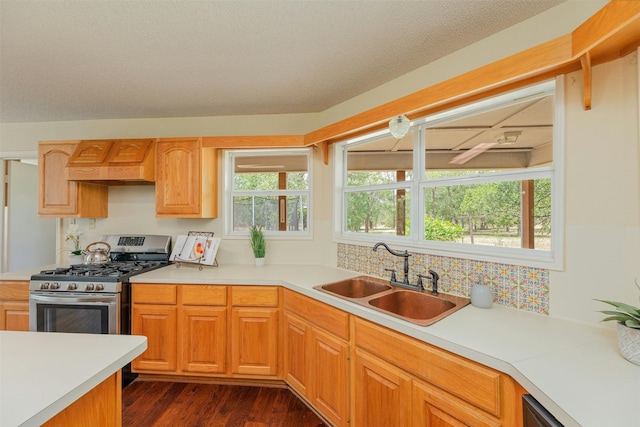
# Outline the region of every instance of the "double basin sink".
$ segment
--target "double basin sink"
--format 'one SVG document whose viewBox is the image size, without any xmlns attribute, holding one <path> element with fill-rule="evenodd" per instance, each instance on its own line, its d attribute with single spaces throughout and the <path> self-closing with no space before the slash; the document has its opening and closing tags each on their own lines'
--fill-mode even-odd
<svg viewBox="0 0 640 427">
<path fill-rule="evenodd" d="M 421 326 L 428 326 L 460 309 L 471 302 L 468 298 L 460 297 L 441 293 L 434 295 L 426 291 L 406 289 L 401 287 L 394 286 L 383 280 L 367 276 L 360 276 L 314 287 L 321 291 L 358 304 L 399 318 Z"/>
</svg>

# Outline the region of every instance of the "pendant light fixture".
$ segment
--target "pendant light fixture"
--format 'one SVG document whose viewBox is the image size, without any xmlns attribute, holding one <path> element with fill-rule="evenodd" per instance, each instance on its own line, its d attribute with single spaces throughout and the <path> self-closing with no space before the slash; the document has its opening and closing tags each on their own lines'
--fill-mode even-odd
<svg viewBox="0 0 640 427">
<path fill-rule="evenodd" d="M 410 120 L 404 115 L 399 115 L 389 120 L 389 128 L 391 135 L 395 137 L 396 139 L 400 139 L 404 137 L 407 133 L 410 127 Z"/>
</svg>

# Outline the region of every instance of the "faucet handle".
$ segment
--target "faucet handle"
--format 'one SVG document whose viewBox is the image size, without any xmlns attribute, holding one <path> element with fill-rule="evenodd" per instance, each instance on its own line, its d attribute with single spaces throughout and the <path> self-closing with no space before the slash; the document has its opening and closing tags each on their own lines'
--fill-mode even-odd
<svg viewBox="0 0 640 427">
<path fill-rule="evenodd" d="M 391 276 L 390 281 L 392 282 L 396 282 L 397 280 L 396 274 L 396 270 L 394 269 L 386 268 L 383 270 L 391 272 Z"/>
<path fill-rule="evenodd" d="M 427 279 L 431 277 L 430 276 L 419 274 L 417 274 L 418 280 L 417 278 L 416 286 L 421 289 L 425 289 L 424 286 L 423 279 Z"/>
</svg>

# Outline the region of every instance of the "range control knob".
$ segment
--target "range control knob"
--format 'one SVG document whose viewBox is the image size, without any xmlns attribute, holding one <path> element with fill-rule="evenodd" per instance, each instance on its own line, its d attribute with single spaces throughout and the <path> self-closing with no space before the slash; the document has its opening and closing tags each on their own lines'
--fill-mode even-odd
<svg viewBox="0 0 640 427">
<path fill-rule="evenodd" d="M 40 289 L 49 289 L 49 285 L 51 285 L 47 282 L 40 284 Z"/>
<path fill-rule="evenodd" d="M 50 289 L 58 289 L 60 288 L 60 284 L 56 282 L 57 283 L 53 283 L 50 285 Z"/>
<path fill-rule="evenodd" d="M 70 283 L 67 287 L 68 290 L 76 290 L 77 288 L 77 284 L 75 283 Z"/>
<path fill-rule="evenodd" d="M 95 289 L 96 291 L 100 291 L 104 290 L 104 285 L 102 284 L 96 284 Z"/>
<path fill-rule="evenodd" d="M 85 288 L 85 290 L 90 291 L 94 289 L 94 285 L 92 284 L 87 284 Z"/>
</svg>

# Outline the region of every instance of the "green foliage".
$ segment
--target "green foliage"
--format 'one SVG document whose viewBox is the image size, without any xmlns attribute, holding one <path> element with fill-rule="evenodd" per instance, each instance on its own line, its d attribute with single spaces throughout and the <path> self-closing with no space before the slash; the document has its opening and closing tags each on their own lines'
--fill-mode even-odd
<svg viewBox="0 0 640 427">
<path fill-rule="evenodd" d="M 603 321 L 615 321 L 623 324 L 630 328 L 636 329 L 640 329 L 640 308 L 631 306 L 624 303 L 595 299 L 598 301 L 614 306 L 617 310 L 602 310 L 601 313 L 608 315 Z M 638 284 L 638 280 L 636 277 L 635 283 L 640 291 L 640 285 Z"/>
<path fill-rule="evenodd" d="M 438 218 L 425 217 L 425 237 L 427 240 L 444 241 L 454 241 L 461 238 L 463 233 L 462 227 L 458 224 L 453 224 L 449 221 L 442 220 Z"/>
<path fill-rule="evenodd" d="M 265 230 L 277 231 L 279 223 L 279 195 L 264 195 L 264 191 L 281 191 L 283 196 L 287 190 L 308 190 L 308 172 L 286 172 L 287 186 L 286 190 L 278 190 L 279 173 L 265 172 L 263 173 L 235 173 L 233 180 L 234 191 L 249 193 L 240 193 L 233 197 L 233 224 L 234 230 L 246 230 L 253 224 L 262 224 Z M 308 197 L 304 195 L 286 195 L 287 211 L 287 223 L 290 230 L 301 231 L 307 228 L 307 219 Z"/>
<path fill-rule="evenodd" d="M 355 232 L 363 231 L 367 233 L 373 228 L 396 229 L 396 190 L 380 190 L 378 191 L 367 191 L 348 193 L 346 201 L 346 226 L 347 230 Z M 348 186 L 362 186 L 383 184 L 395 181 L 395 172 L 388 172 L 381 171 L 377 172 L 350 172 L 348 175 Z M 405 200 L 407 207 L 409 202 L 407 194 Z"/>
<path fill-rule="evenodd" d="M 257 191 L 261 191 L 278 190 L 279 177 L 279 173 L 265 172 L 261 173 L 238 173 L 234 174 L 233 182 L 234 190 Z M 287 183 L 286 185 L 288 190 L 304 190 L 308 189 L 308 172 L 287 172 Z"/>
<path fill-rule="evenodd" d="M 266 250 L 266 244 L 262 227 L 253 225 L 250 229 L 250 241 L 253 252 L 256 258 L 264 258 Z"/>
</svg>

